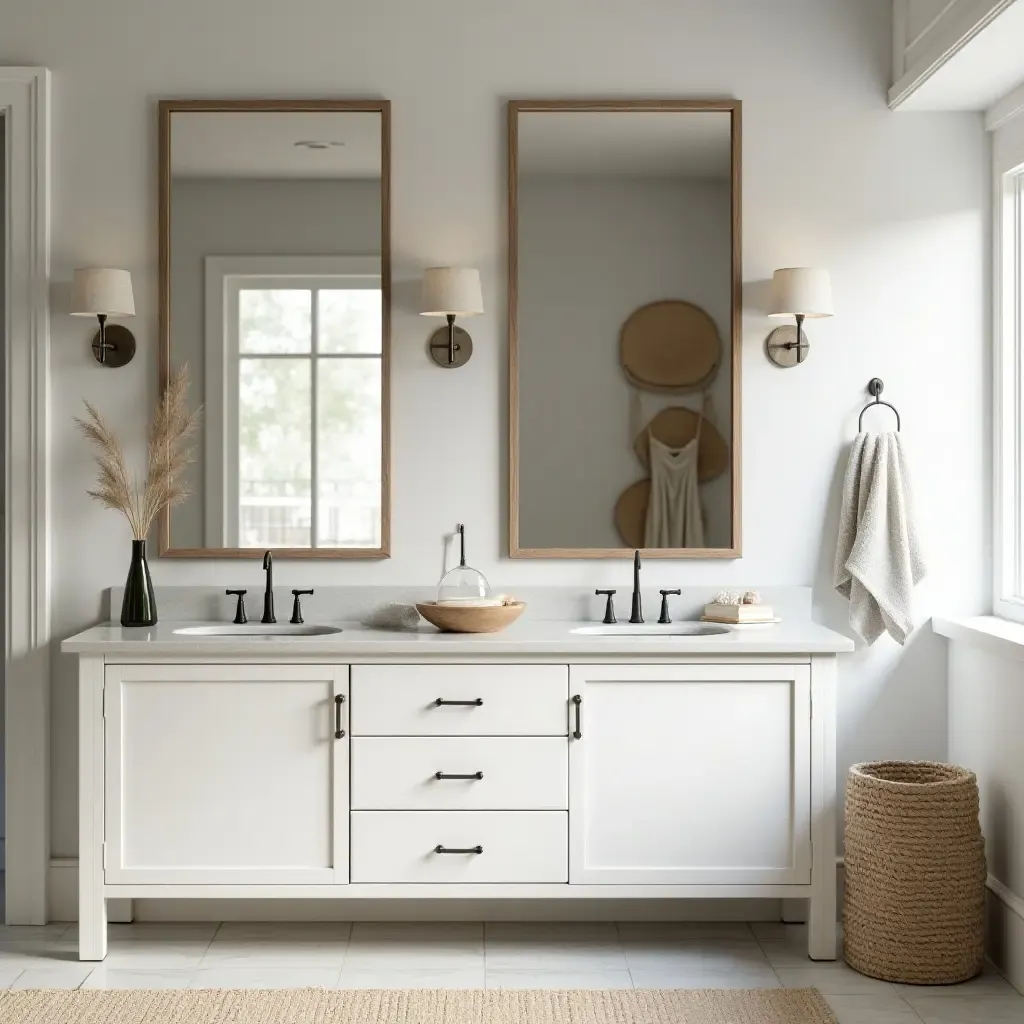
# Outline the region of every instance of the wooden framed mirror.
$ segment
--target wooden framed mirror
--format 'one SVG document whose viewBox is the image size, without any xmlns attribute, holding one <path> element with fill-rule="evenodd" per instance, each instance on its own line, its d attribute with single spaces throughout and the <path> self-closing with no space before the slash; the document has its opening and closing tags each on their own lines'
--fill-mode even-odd
<svg viewBox="0 0 1024 1024">
<path fill-rule="evenodd" d="M 508 107 L 509 208 L 509 550 L 517 558 L 622 558 L 638 548 L 654 558 L 737 558 L 740 552 L 741 103 L 726 100 L 513 100 Z"/>
<path fill-rule="evenodd" d="M 160 387 L 175 369 L 189 364 L 192 402 L 204 408 L 196 461 L 187 471 L 188 499 L 161 517 L 159 547 L 162 557 L 252 559 L 271 547 L 277 556 L 297 558 L 384 558 L 390 554 L 390 102 L 383 100 L 169 100 L 159 103 Z"/>
</svg>

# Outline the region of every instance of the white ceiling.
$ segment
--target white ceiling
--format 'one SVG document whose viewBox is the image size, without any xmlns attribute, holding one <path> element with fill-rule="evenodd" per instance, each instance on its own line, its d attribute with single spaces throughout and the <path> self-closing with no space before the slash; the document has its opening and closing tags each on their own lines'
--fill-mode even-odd
<svg viewBox="0 0 1024 1024">
<path fill-rule="evenodd" d="M 899 105 L 898 109 L 908 111 L 984 111 L 1024 81 L 1024 3 L 1013 3 L 997 16 L 978 34 L 956 52 Z"/>
<path fill-rule="evenodd" d="M 380 176 L 381 122 L 378 113 L 349 111 L 312 112 L 220 111 L 178 111 L 171 114 L 171 173 L 173 177 L 234 178 L 375 178 Z M 297 142 L 340 142 L 345 145 L 318 149 L 296 146 Z"/>
<path fill-rule="evenodd" d="M 523 175 L 682 178 L 713 180 L 729 180 L 731 157 L 731 116 L 725 111 L 529 111 L 520 113 L 518 124 L 519 173 Z"/>
</svg>

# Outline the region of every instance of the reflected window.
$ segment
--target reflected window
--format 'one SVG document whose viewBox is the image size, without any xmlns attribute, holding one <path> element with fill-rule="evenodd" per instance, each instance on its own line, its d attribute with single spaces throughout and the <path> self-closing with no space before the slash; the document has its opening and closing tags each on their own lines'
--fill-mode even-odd
<svg viewBox="0 0 1024 1024">
<path fill-rule="evenodd" d="M 376 548 L 381 543 L 381 476 L 382 296 L 378 274 L 271 277 L 267 275 L 224 274 L 224 379 L 237 382 L 237 393 L 228 395 L 223 414 L 224 509 L 210 512 L 224 533 L 223 545 L 242 548 L 313 547 Z"/>
</svg>

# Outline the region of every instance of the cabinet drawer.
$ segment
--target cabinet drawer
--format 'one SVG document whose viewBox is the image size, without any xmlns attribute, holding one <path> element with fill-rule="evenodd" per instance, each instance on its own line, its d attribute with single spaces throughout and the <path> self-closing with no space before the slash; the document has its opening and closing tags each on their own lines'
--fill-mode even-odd
<svg viewBox="0 0 1024 1024">
<path fill-rule="evenodd" d="M 568 809 L 568 752 L 565 737 L 427 737 L 360 737 L 352 740 L 352 808 L 362 810 L 564 810 Z M 469 779 L 437 778 L 437 772 L 447 775 L 470 775 Z"/>
<path fill-rule="evenodd" d="M 568 879 L 568 830 L 566 811 L 422 811 L 388 812 L 358 811 L 351 814 L 351 879 L 352 883 L 566 883 Z M 437 853 L 438 846 L 448 849 L 471 850 L 480 847 L 481 853 Z"/>
<path fill-rule="evenodd" d="M 480 665 L 353 666 L 351 682 L 351 727 L 353 736 L 454 735 L 485 736 L 489 735 L 566 736 L 568 731 L 568 667 L 555 665 L 493 666 Z M 464 704 L 436 703 L 460 700 Z"/>
</svg>

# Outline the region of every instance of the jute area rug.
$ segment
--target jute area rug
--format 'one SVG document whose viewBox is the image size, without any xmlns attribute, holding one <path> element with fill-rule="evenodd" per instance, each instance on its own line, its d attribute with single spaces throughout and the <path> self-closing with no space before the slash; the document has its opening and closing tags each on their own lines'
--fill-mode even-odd
<svg viewBox="0 0 1024 1024">
<path fill-rule="evenodd" d="M 83 991 L 33 990 L 0 993 L 0 1020 L 5 1024 L 837 1024 L 822 996 L 816 989 L 555 991 L 476 990 L 211 990 Z"/>
</svg>

